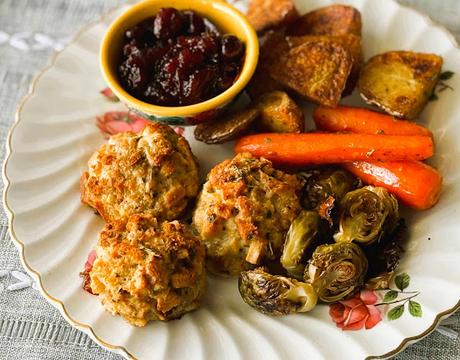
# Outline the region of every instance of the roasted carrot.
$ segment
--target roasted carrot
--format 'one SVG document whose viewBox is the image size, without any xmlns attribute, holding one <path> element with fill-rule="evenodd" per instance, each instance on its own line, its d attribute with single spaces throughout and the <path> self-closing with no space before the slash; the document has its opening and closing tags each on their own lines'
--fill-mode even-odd
<svg viewBox="0 0 460 360">
<path fill-rule="evenodd" d="M 421 210 L 429 209 L 435 205 L 438 201 L 440 196 L 443 179 L 439 172 L 435 169 L 421 162 L 415 161 L 407 161 L 403 162 L 356 162 L 343 164 L 343 167 L 358 177 L 362 179 L 364 183 L 376 186 L 385 187 L 398 198 L 401 202 L 410 207 Z"/>
<path fill-rule="evenodd" d="M 309 133 L 301 134 L 259 134 L 246 136 L 239 139 L 234 147 L 236 152 L 248 152 L 258 157 L 264 157 L 272 161 L 276 164 L 296 166 L 301 166 L 311 164 L 318 164 L 337 163 L 359 161 L 391 161 L 422 160 L 433 156 L 433 140 L 427 136 L 401 136 L 385 135 L 351 134 Z"/>
<path fill-rule="evenodd" d="M 398 120 L 392 116 L 380 113 L 363 108 L 350 107 L 346 106 L 339 106 L 335 108 L 320 107 L 316 108 L 313 114 L 314 121 L 318 129 L 333 132 L 349 132 L 367 134 L 405 135 L 419 135 L 433 137 L 430 130 L 413 122 L 402 120 Z"/>
</svg>

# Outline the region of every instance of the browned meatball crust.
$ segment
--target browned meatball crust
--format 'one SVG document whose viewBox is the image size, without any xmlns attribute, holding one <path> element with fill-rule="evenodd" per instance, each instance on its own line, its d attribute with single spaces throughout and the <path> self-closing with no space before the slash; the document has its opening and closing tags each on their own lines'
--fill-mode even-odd
<svg viewBox="0 0 460 360">
<path fill-rule="evenodd" d="M 199 191 L 199 183 L 198 165 L 185 138 L 177 134 L 170 127 L 159 124 L 150 124 L 141 133 L 125 132 L 111 137 L 91 158 L 88 164 L 89 168 L 87 172 L 83 173 L 81 180 L 81 198 L 83 202 L 91 206 L 107 221 L 126 219 L 130 216 L 137 213 L 150 212 L 159 219 L 170 220 L 179 218 L 186 208 L 190 199 L 196 197 Z"/>
<path fill-rule="evenodd" d="M 127 222 L 119 221 L 107 224 L 101 231 L 96 249 L 96 259 L 90 272 L 90 283 L 92 292 L 97 295 L 106 309 L 113 314 L 119 314 L 130 323 L 137 326 L 143 326 L 150 320 L 160 320 L 165 321 L 178 318 L 185 313 L 198 308 L 206 286 L 205 261 L 205 250 L 200 240 L 188 225 L 181 224 L 177 221 L 169 222 L 159 222 L 149 214 L 132 215 Z"/>
<path fill-rule="evenodd" d="M 247 153 L 237 154 L 234 159 L 225 161 L 213 168 L 210 173 L 198 200 L 197 206 L 193 218 L 193 224 L 200 234 L 207 250 L 207 265 L 209 270 L 215 273 L 231 275 L 236 275 L 246 267 L 247 263 L 260 264 L 265 258 L 274 259 L 279 256 L 287 230 L 300 211 L 301 207 L 298 196 L 300 185 L 296 176 L 287 174 L 273 168 L 270 161 L 263 159 L 257 159 Z"/>
</svg>

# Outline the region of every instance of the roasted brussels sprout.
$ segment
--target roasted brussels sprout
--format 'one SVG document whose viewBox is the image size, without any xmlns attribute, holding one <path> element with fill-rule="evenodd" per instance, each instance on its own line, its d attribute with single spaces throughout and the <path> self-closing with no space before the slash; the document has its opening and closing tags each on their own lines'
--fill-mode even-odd
<svg viewBox="0 0 460 360">
<path fill-rule="evenodd" d="M 367 274 L 367 278 L 365 286 L 366 288 L 375 290 L 380 289 L 388 289 L 394 273 L 400 262 L 401 253 L 404 251 L 401 244 L 407 236 L 407 226 L 402 218 L 395 230 L 390 234 L 386 236 L 380 241 L 373 244 L 364 249 L 366 255 L 369 261 L 369 269 Z"/>
<path fill-rule="evenodd" d="M 350 242 L 354 241 L 368 245 L 381 238 L 386 234 L 391 233 L 395 228 L 399 219 L 398 203 L 394 196 L 389 193 L 386 189 L 379 187 L 367 186 L 347 193 L 340 203 L 339 230 L 334 236 L 335 242 Z"/>
<path fill-rule="evenodd" d="M 333 209 L 347 193 L 361 186 L 361 181 L 347 171 L 339 168 L 329 167 L 325 168 L 321 168 L 308 171 L 303 171 L 297 175 L 304 180 L 304 185 L 302 195 L 302 204 L 305 209 L 320 211 L 321 217 L 325 218 L 332 224 L 331 213 Z"/>
<path fill-rule="evenodd" d="M 305 267 L 305 263 L 303 261 L 308 250 L 312 248 L 318 236 L 320 223 L 320 217 L 316 211 L 302 211 L 298 217 L 292 222 L 286 237 L 282 254 L 280 260 L 282 265 L 290 275 L 296 278 L 302 279 Z"/>
<path fill-rule="evenodd" d="M 286 315 L 292 313 L 307 312 L 313 309 L 317 303 L 317 295 L 312 285 L 282 276 L 269 274 L 266 268 L 260 267 L 253 270 L 241 272 L 239 278 L 239 290 L 242 297 L 246 303 L 260 312 L 269 315 Z"/>
<path fill-rule="evenodd" d="M 314 287 L 318 295 L 319 299 L 325 302 L 335 302 L 340 300 L 353 293 L 356 289 L 362 285 L 368 268 L 368 262 L 366 256 L 359 246 L 353 243 L 336 243 L 332 244 L 321 245 L 316 249 L 305 270 L 304 279 Z"/>
</svg>

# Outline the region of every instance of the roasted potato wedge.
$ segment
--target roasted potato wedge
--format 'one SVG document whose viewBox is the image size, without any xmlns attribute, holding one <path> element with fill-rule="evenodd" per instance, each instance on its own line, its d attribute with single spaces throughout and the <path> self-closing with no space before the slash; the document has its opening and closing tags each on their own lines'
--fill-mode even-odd
<svg viewBox="0 0 460 360">
<path fill-rule="evenodd" d="M 257 124 L 261 131 L 283 133 L 299 133 L 304 131 L 305 122 L 303 113 L 299 106 L 283 91 L 274 91 L 262 95 L 254 105 L 260 110 L 260 116 Z"/>
<path fill-rule="evenodd" d="M 353 59 L 353 63 L 349 78 L 347 79 L 347 83 L 344 91 L 342 95 L 347 95 L 351 94 L 356 86 L 363 63 L 363 58 L 361 44 L 361 37 L 353 34 L 346 34 L 335 36 L 323 35 L 311 35 L 287 37 L 287 42 L 291 48 L 298 46 L 310 41 L 327 40 L 333 40 L 345 46 L 350 52 Z"/>
<path fill-rule="evenodd" d="M 292 36 L 313 35 L 330 35 L 335 36 L 347 34 L 352 34 L 357 36 L 361 36 L 362 23 L 361 19 L 361 15 L 359 11 L 353 7 L 344 5 L 337 4 L 324 7 L 308 13 L 299 18 L 287 27 L 286 35 Z"/>
<path fill-rule="evenodd" d="M 196 126 L 194 133 L 196 140 L 209 144 L 218 144 L 233 140 L 241 135 L 245 134 L 260 114 L 259 110 L 256 108 L 249 108 L 244 110 L 228 114 L 221 119 L 217 119 L 214 121 L 207 123 L 203 123 Z"/>
<path fill-rule="evenodd" d="M 248 20 L 258 33 L 261 33 L 269 29 L 272 29 L 287 25 L 298 18 L 298 13 L 292 0 L 252 0 L 249 5 L 247 15 Z"/>
<path fill-rule="evenodd" d="M 302 98 L 321 105 L 333 107 L 337 105 L 340 99 L 353 64 L 353 60 L 349 50 L 344 46 L 335 41 L 329 39 L 308 42 L 300 46 L 291 49 L 277 60 L 272 63 L 269 67 L 269 74 L 273 79 L 281 84 L 284 88 Z"/>
<path fill-rule="evenodd" d="M 443 63 L 443 59 L 439 56 L 432 54 L 419 53 L 408 51 L 393 51 L 374 56 L 363 67 L 359 80 L 358 85 L 361 96 L 367 103 L 375 105 L 392 115 L 397 117 L 411 119 L 416 118 L 423 109 L 432 93 L 440 75 Z"/>
</svg>

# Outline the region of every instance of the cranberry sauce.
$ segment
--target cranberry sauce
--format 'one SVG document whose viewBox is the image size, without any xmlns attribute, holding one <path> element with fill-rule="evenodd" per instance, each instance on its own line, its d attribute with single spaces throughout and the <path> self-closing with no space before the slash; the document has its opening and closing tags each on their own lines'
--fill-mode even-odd
<svg viewBox="0 0 460 360">
<path fill-rule="evenodd" d="M 173 8 L 162 8 L 155 17 L 151 17 L 132 27 L 125 32 L 125 40 L 122 51 L 122 60 L 118 70 L 123 87 L 132 95 L 139 99 L 149 103 L 164 106 L 182 106 L 195 104 L 209 99 L 227 90 L 237 78 L 241 70 L 245 52 L 244 45 L 239 39 L 232 35 L 221 35 L 215 26 L 211 22 L 192 11 L 179 11 Z"/>
</svg>

